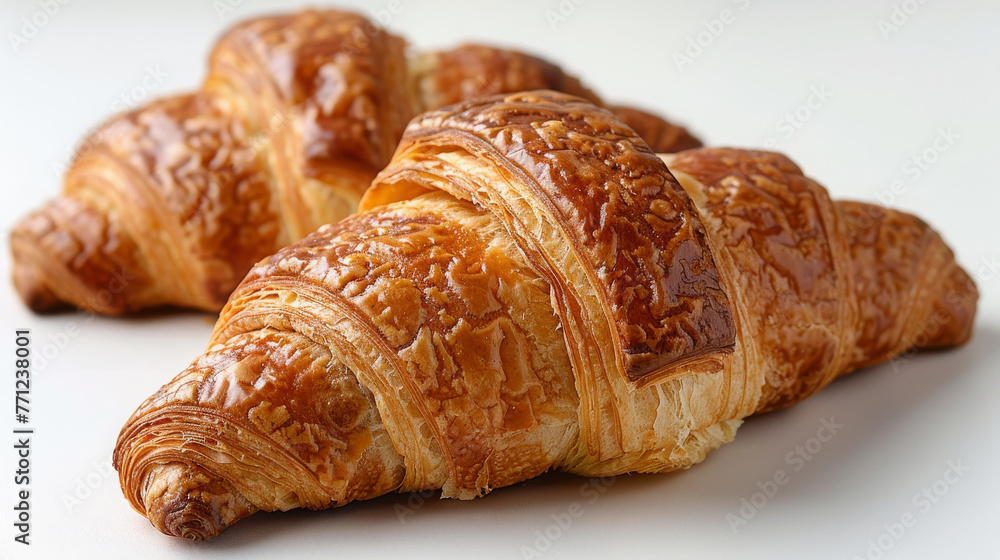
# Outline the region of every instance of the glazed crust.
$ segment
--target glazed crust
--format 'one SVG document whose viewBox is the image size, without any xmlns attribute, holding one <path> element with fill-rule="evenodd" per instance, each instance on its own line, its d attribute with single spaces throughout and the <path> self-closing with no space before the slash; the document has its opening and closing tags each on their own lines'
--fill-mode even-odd
<svg viewBox="0 0 1000 560">
<path fill-rule="evenodd" d="M 200 93 L 156 100 L 142 110 L 125 114 L 97 130 L 79 152 L 66 177 L 64 194 L 23 220 L 11 233 L 15 284 L 24 299 L 37 311 L 67 302 L 102 313 L 117 314 L 159 305 L 182 304 L 207 308 L 226 300 L 234 285 L 245 275 L 246 263 L 258 260 L 292 239 L 284 228 L 265 160 L 243 143 L 247 133 L 243 122 L 232 118 L 225 101 L 217 97 Z"/>
<path fill-rule="evenodd" d="M 746 310 L 743 328 L 750 332 L 766 376 L 763 405 L 766 410 L 794 402 L 828 383 L 842 370 L 850 344 L 843 337 L 853 335 L 850 326 L 855 323 L 856 306 L 848 276 L 847 242 L 826 190 L 803 175 L 800 169 L 785 156 L 769 152 L 717 149 L 683 152 L 668 160 L 668 167 L 683 181 L 693 179 L 699 184 L 688 184 L 688 190 L 713 229 L 716 254 L 725 255 L 731 274 L 739 278 L 738 306 Z"/>
<path fill-rule="evenodd" d="M 687 195 L 639 137 L 607 111 L 593 111 L 593 105 L 572 96 L 551 94 L 527 94 L 499 102 L 494 98 L 474 100 L 422 115 L 413 121 L 393 163 L 378 176 L 361 210 L 408 196 L 415 189 L 442 189 L 458 198 L 473 199 L 505 217 L 526 253 L 543 253 L 545 262 L 560 262 L 550 274 L 564 274 L 559 268 L 573 265 L 573 285 L 596 283 L 590 314 L 597 318 L 607 312 L 615 322 L 617 360 L 632 381 L 655 374 L 681 358 L 732 346 L 734 328 L 705 237 L 705 231 Z M 467 159 L 496 164 L 468 174 Z M 535 233 L 544 238 L 535 246 L 527 239 Z M 446 181 L 455 174 L 465 174 L 464 181 Z"/>
<path fill-rule="evenodd" d="M 971 336 L 978 292 L 974 282 L 956 261 L 953 253 L 937 232 L 916 216 L 861 202 L 837 201 L 836 205 L 847 235 L 852 267 L 850 272 L 859 310 L 857 340 L 847 369 L 852 370 L 874 364 L 914 348 L 940 348 L 964 344 Z"/>
<path fill-rule="evenodd" d="M 416 118 L 410 126 L 393 161 L 375 180 L 361 203 L 362 210 L 437 189 L 477 203 L 500 217 L 517 239 L 519 247 L 553 287 L 553 295 L 572 343 L 571 356 L 576 367 L 600 372 L 586 378 L 579 391 L 586 414 L 580 420 L 589 451 L 600 456 L 619 456 L 624 449 L 639 450 L 644 446 L 634 439 L 640 418 L 622 414 L 619 404 L 631 398 L 627 382 L 648 382 L 701 370 L 719 372 L 734 343 L 735 327 L 706 241 L 704 229 L 688 197 L 658 159 L 638 137 L 610 114 L 579 98 L 550 92 L 537 95 L 528 93 L 504 99 L 473 100 Z"/>
<path fill-rule="evenodd" d="M 235 100 L 254 126 L 254 132 L 267 139 L 267 149 L 287 222 L 296 240 L 354 211 L 358 200 L 373 175 L 388 161 L 408 120 L 413 116 L 413 102 L 410 98 L 403 40 L 373 25 L 358 14 L 336 11 L 306 11 L 298 14 L 265 17 L 240 23 L 224 35 L 211 55 L 206 89 Z"/>
<path fill-rule="evenodd" d="M 476 45 L 406 58 L 404 41 L 357 14 L 333 10 L 309 10 L 295 14 L 263 17 L 239 23 L 223 35 L 210 56 L 208 77 L 200 91 L 155 101 L 111 120 L 86 139 L 66 176 L 63 195 L 25 218 L 12 232 L 15 285 L 28 307 L 40 312 L 68 304 L 111 315 L 166 305 L 217 311 L 255 261 L 325 225 L 352 213 L 373 178 L 389 161 L 408 121 L 419 111 L 479 95 L 535 88 L 562 89 L 600 101 L 576 79 L 544 60 L 513 51 Z M 670 146 L 672 125 L 651 114 L 636 112 L 629 124 L 647 129 L 662 151 L 686 147 L 686 139 Z"/>
<path fill-rule="evenodd" d="M 802 400 L 844 373 L 893 358 L 911 348 L 945 347 L 963 343 L 969 338 L 978 295 L 973 281 L 956 262 L 953 254 L 937 233 L 915 216 L 865 203 L 830 201 L 825 189 L 810 179 L 787 157 L 769 152 L 728 149 L 700 149 L 662 157 L 696 202 L 709 228 L 716 252 L 740 282 L 731 292 L 745 312 L 744 326 L 757 346 L 766 380 L 758 412 L 780 409 Z"/>
<path fill-rule="evenodd" d="M 472 498 L 552 469 L 592 476 L 685 469 L 731 438 L 744 417 L 801 401 L 844 372 L 887 359 L 908 348 L 952 345 L 968 339 L 975 310 L 976 290 L 937 235 L 917 218 L 859 203 L 835 203 L 787 157 L 768 152 L 702 148 L 664 158 L 674 173 L 611 113 L 572 96 L 543 90 L 467 102 L 417 118 L 406 131 L 401 147 L 360 204 L 366 210 L 287 247 L 256 265 L 222 312 L 207 353 L 140 407 L 122 430 L 114 455 L 122 486 L 131 504 L 165 534 L 207 539 L 254 510 L 328 507 L 394 490 L 441 489 L 443 497 Z"/>
</svg>

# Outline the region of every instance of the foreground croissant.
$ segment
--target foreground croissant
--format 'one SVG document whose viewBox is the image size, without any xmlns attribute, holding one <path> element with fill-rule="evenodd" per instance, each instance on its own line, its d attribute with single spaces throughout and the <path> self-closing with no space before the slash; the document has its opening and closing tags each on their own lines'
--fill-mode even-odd
<svg viewBox="0 0 1000 560">
<path fill-rule="evenodd" d="M 352 213 L 373 176 L 387 164 L 409 119 L 418 112 L 484 94 L 550 88 L 601 101 L 577 80 L 546 61 L 515 52 L 473 45 L 406 59 L 403 41 L 356 14 L 327 10 L 256 19 L 239 24 L 222 37 L 211 56 L 208 77 L 201 91 L 159 100 L 110 121 L 87 139 L 65 177 L 65 193 L 22 221 L 11 234 L 15 285 L 26 304 L 37 312 L 68 304 L 113 315 L 165 304 L 217 311 L 254 262 L 324 225 Z M 624 107 L 615 109 L 659 151 L 675 151 L 701 145 L 683 129 L 644 112 Z"/>
<path fill-rule="evenodd" d="M 939 236 L 916 217 L 862 203 L 831 202 L 824 190 L 778 153 L 698 148 L 667 158 L 670 168 L 612 114 L 581 99 L 551 92 L 531 92 L 465 103 L 415 118 L 395 156 L 361 201 L 363 213 L 330 225 L 257 264 L 222 311 L 207 352 L 138 408 L 120 434 L 113 459 L 130 505 L 166 534 L 206 540 L 255 510 L 321 509 L 398 490 L 442 489 L 442 496 L 469 499 L 553 469 L 594 476 L 666 471 L 691 466 L 733 436 L 743 417 L 799 402 L 845 372 L 888 359 L 910 348 L 958 345 L 970 336 L 977 291 Z"/>
</svg>

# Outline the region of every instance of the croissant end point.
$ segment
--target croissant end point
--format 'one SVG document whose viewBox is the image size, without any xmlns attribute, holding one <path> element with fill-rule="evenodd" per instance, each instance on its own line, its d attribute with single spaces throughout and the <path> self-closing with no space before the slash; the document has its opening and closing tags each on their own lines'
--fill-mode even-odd
<svg viewBox="0 0 1000 560">
<path fill-rule="evenodd" d="M 141 498 L 147 517 L 154 526 L 165 534 L 195 541 L 212 539 L 238 520 L 257 510 L 226 480 L 209 475 L 198 467 L 173 462 L 153 475 Z"/>
<path fill-rule="evenodd" d="M 16 289 L 27 307 L 37 313 L 56 311 L 67 306 L 50 290 L 42 280 L 35 266 L 19 264 L 16 257 L 13 272 L 13 280 Z"/>
<path fill-rule="evenodd" d="M 213 512 L 203 503 L 195 501 L 186 500 L 177 504 L 174 509 L 166 514 L 163 521 L 165 533 L 193 541 L 208 540 L 218 535 L 225 528 L 219 526 L 218 515 Z"/>
<path fill-rule="evenodd" d="M 960 267 L 956 265 L 951 267 L 947 275 L 943 277 L 938 288 L 938 295 L 934 301 L 931 314 L 926 318 L 919 337 L 916 341 L 916 346 L 924 348 L 943 348 L 963 344 L 971 337 L 979 292 L 972 278 Z"/>
</svg>

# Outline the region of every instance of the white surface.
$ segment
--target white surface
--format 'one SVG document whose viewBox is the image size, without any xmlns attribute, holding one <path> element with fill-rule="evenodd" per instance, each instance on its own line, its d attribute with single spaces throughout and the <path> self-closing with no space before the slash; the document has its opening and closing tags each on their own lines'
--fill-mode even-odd
<svg viewBox="0 0 1000 560">
<path fill-rule="evenodd" d="M 789 411 L 751 419 L 735 439 L 692 470 L 674 474 L 622 477 L 599 495 L 581 478 L 553 474 L 469 503 L 432 499 L 403 519 L 397 513 L 408 497 L 398 495 L 322 513 L 254 514 L 211 543 L 188 543 L 161 535 L 126 505 L 115 478 L 100 475 L 122 424 L 140 402 L 202 351 L 213 320 L 193 313 L 120 320 L 33 316 L 21 305 L 9 281 L 11 259 L 5 246 L 0 259 L 0 291 L 3 406 L 0 431 L 13 429 L 13 329 L 31 327 L 37 356 L 51 338 L 76 332 L 43 370 L 35 370 L 33 387 L 32 526 L 30 548 L 12 542 L 13 437 L 0 438 L 0 555 L 4 558 L 226 558 L 427 556 L 519 558 L 576 501 L 583 511 L 542 554 L 546 557 L 847 558 L 860 555 L 905 512 L 915 513 L 916 525 L 891 541 L 888 558 L 1000 558 L 996 528 L 1000 384 L 996 362 L 1000 354 L 1000 273 L 983 265 L 997 258 L 997 146 L 1000 43 L 995 28 L 1000 9 L 996 2 L 926 2 L 886 40 L 877 24 L 892 17 L 893 3 L 862 0 L 828 3 L 754 0 L 633 4 L 608 0 L 507 1 L 486 7 L 470 2 L 400 0 L 402 9 L 388 24 L 419 47 L 444 46 L 469 38 L 530 49 L 568 67 L 610 100 L 634 102 L 678 118 L 713 145 L 762 146 L 770 137 L 836 197 L 872 200 L 901 180 L 893 206 L 920 214 L 940 230 L 976 277 L 982 294 L 974 341 L 964 348 L 873 368 L 842 380 Z M 207 51 L 222 29 L 240 18 L 277 9 L 280 4 L 247 0 L 220 19 L 210 0 L 153 3 L 72 0 L 15 54 L 8 40 L 39 7 L 34 0 L 5 1 L 0 11 L 2 85 L 0 89 L 0 225 L 6 233 L 18 217 L 59 191 L 59 168 L 86 131 L 108 116 L 119 97 L 141 84 L 149 66 L 167 74 L 150 92 L 160 96 L 194 87 L 203 76 Z M 734 534 L 727 518 L 779 469 L 791 474 L 788 483 Z M 736 17 L 692 63 L 679 70 L 673 56 L 725 8 Z M 844 425 L 799 472 L 785 457 L 816 434 L 824 417 Z M 970 470 L 960 479 L 925 513 L 911 498 L 946 475 L 948 461 L 959 461 Z M 919 178 L 905 165 L 931 145 L 942 127 L 959 136 Z M 814 86 L 833 93 L 788 139 L 783 115 L 808 102 Z M 70 511 L 63 501 L 89 479 L 96 488 Z M 570 14 L 553 28 L 546 15 L 561 8 Z M 389 5 L 378 0 L 359 7 L 369 15 Z M 912 10 L 916 0 L 896 3 Z"/>
</svg>

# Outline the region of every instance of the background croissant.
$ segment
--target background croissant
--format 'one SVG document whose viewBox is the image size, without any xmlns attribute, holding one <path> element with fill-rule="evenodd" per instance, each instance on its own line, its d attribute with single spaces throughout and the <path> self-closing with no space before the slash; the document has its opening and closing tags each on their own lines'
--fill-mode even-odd
<svg viewBox="0 0 1000 560">
<path fill-rule="evenodd" d="M 962 344 L 970 335 L 977 290 L 936 232 L 913 216 L 862 203 L 830 201 L 825 190 L 779 153 L 728 149 L 696 149 L 665 157 L 671 171 L 621 120 L 582 99 L 552 92 L 531 92 L 468 102 L 420 116 L 410 125 L 390 165 L 378 175 L 361 204 L 363 212 L 314 233 L 257 265 L 233 295 L 216 326 L 208 351 L 138 408 L 121 432 L 113 459 L 131 505 L 166 534 L 206 540 L 256 510 L 320 509 L 397 490 L 441 489 L 443 496 L 468 499 L 553 469 L 586 475 L 663 471 L 691 466 L 732 437 L 744 416 L 788 406 L 812 394 L 842 374 L 911 349 Z"/>
<path fill-rule="evenodd" d="M 408 120 L 419 112 L 475 96 L 537 88 L 560 90 L 601 103 L 594 93 L 547 61 L 516 52 L 473 45 L 406 58 L 404 41 L 357 14 L 326 10 L 255 19 L 236 25 L 221 38 L 210 57 L 208 77 L 200 91 L 158 100 L 107 122 L 84 142 L 65 179 L 64 193 L 19 223 L 11 234 L 16 288 L 27 305 L 38 312 L 67 304 L 114 315 L 153 306 L 171 305 L 217 311 L 254 262 L 323 225 L 351 214 L 372 178 L 389 160 Z M 617 107 L 616 111 L 659 151 L 675 151 L 701 145 L 683 129 L 635 108 Z"/>
</svg>

